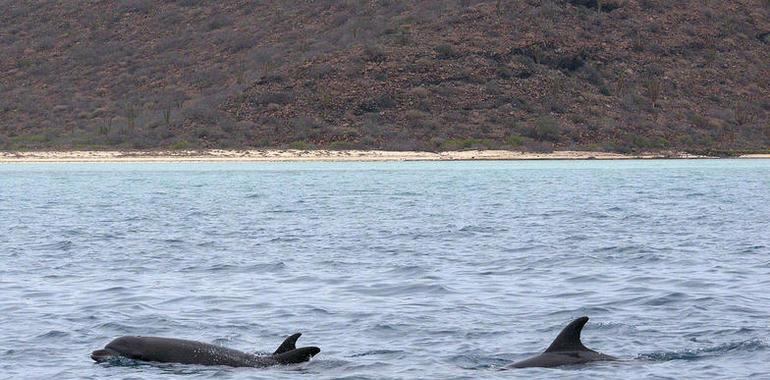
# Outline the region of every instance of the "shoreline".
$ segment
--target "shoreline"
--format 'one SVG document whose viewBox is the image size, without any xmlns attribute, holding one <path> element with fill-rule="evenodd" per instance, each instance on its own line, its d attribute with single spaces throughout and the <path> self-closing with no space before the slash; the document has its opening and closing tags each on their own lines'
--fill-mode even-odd
<svg viewBox="0 0 770 380">
<path fill-rule="evenodd" d="M 556 151 L 549 153 L 543 153 L 497 150 L 480 150 L 433 152 L 409 151 L 355 150 L 340 151 L 326 150 L 260 149 L 250 150 L 211 150 L 171 151 L 50 151 L 0 152 L 0 163 L 87 163 L 146 162 L 260 162 L 351 161 L 373 162 L 380 161 L 472 161 L 495 160 L 595 160 L 666 159 L 713 159 L 717 157 L 693 155 L 679 152 L 630 154 L 584 151 Z M 769 159 L 770 154 L 750 154 L 735 157 L 747 159 Z"/>
</svg>

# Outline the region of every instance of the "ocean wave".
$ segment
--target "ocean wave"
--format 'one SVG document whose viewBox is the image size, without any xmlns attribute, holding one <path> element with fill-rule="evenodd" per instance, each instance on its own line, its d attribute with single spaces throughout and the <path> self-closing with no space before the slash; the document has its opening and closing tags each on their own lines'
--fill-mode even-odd
<svg viewBox="0 0 770 380">
<path fill-rule="evenodd" d="M 36 247 L 37 249 L 42 250 L 68 251 L 74 247 L 74 243 L 69 240 L 62 240 L 64 241 L 59 241 L 48 243 L 41 244 Z"/>
<path fill-rule="evenodd" d="M 64 331 L 56 330 L 52 330 L 37 336 L 37 338 L 51 339 L 67 337 L 71 335 L 70 333 Z"/>
<path fill-rule="evenodd" d="M 350 357 L 360 357 L 376 355 L 382 355 L 397 356 L 405 353 L 405 351 L 399 350 L 392 350 L 380 349 L 378 350 L 372 350 L 354 354 L 350 355 Z"/>
<path fill-rule="evenodd" d="M 643 360 L 660 361 L 683 360 L 696 360 L 738 352 L 750 352 L 767 350 L 769 346 L 766 340 L 756 338 L 747 340 L 735 342 L 731 342 L 720 344 L 715 346 L 680 350 L 676 351 L 660 351 L 649 353 L 641 354 L 637 357 Z"/>
<path fill-rule="evenodd" d="M 387 285 L 381 284 L 379 285 L 354 287 L 350 289 L 351 291 L 362 294 L 373 296 L 392 296 L 396 295 L 405 296 L 416 294 L 430 294 L 435 295 L 455 293 L 445 286 L 436 284 L 429 284 Z"/>
</svg>

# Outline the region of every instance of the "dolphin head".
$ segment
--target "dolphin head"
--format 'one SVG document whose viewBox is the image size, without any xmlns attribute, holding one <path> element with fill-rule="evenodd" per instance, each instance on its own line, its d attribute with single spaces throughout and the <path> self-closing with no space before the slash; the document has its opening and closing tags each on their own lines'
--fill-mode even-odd
<svg viewBox="0 0 770 380">
<path fill-rule="evenodd" d="M 106 349 L 102 349 L 96 350 L 91 353 L 91 358 L 95 361 L 99 363 L 108 361 L 121 356 L 119 352 L 110 349 L 104 348 Z"/>
<path fill-rule="evenodd" d="M 141 341 L 139 337 L 125 336 L 115 339 L 107 344 L 104 349 L 96 350 L 91 353 L 91 357 L 94 361 L 99 362 L 109 361 L 114 358 L 123 357 L 134 359 L 138 358 L 137 350 L 141 345 Z"/>
<path fill-rule="evenodd" d="M 312 347 L 303 347 L 279 354 L 273 355 L 272 358 L 276 361 L 281 364 L 293 364 L 305 362 L 309 360 L 320 352 L 320 348 L 310 346 Z"/>
<path fill-rule="evenodd" d="M 312 346 L 310 347 L 306 347 L 296 348 L 296 342 L 302 334 L 301 333 L 297 333 L 288 337 L 284 341 L 273 354 L 272 357 L 278 362 L 284 364 L 299 363 L 304 362 L 309 360 L 320 352 L 320 348 Z"/>
</svg>

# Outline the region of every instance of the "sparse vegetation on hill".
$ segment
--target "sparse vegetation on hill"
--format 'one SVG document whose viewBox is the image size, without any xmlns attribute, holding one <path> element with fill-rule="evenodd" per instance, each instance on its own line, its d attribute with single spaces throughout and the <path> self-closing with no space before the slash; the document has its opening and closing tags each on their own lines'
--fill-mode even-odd
<svg viewBox="0 0 770 380">
<path fill-rule="evenodd" d="M 501 148 L 543 151 L 563 148 L 620 151 L 679 149 L 698 152 L 766 151 L 770 145 L 770 7 L 768 1 L 557 0 L 291 1 L 110 0 L 57 2 L 52 1 L 0 0 L 0 150 L 288 147 L 346 149 L 437 150 Z"/>
</svg>

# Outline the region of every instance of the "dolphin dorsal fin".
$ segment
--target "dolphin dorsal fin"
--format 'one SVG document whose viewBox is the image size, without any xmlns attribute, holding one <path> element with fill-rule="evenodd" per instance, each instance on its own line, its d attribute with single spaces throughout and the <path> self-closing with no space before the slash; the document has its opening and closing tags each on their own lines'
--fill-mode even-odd
<svg viewBox="0 0 770 380">
<path fill-rule="evenodd" d="M 301 333 L 296 333 L 286 338 L 273 354 L 276 355 L 297 349 L 295 345 L 297 341 L 301 335 Z"/>
<path fill-rule="evenodd" d="M 545 352 L 571 351 L 590 351 L 582 343 L 580 337 L 582 329 L 589 319 L 588 317 L 584 316 L 573 321 L 563 329 Z"/>
</svg>

